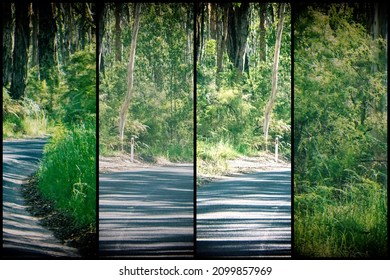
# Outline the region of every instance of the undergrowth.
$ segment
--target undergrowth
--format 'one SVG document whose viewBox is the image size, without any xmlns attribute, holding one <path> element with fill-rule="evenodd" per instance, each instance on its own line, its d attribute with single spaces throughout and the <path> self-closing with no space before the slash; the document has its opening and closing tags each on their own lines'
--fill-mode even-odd
<svg viewBox="0 0 390 280">
<path fill-rule="evenodd" d="M 68 126 L 58 125 L 55 129 L 51 139 L 45 147 L 43 160 L 38 172 L 39 188 L 44 196 L 54 201 L 57 208 L 71 213 L 77 225 L 95 228 L 96 224 L 96 130 L 94 122 Z"/>
<path fill-rule="evenodd" d="M 6 88 L 3 88 L 3 97 L 2 95 L 3 103 L 3 139 L 10 138 L 17 138 L 29 136 L 31 137 L 38 136 L 42 136 L 47 134 L 49 127 L 49 122 L 44 110 L 33 100 L 25 97 L 21 100 L 12 100 Z"/>
<path fill-rule="evenodd" d="M 372 180 L 364 179 L 354 184 L 349 184 L 341 188 L 322 186 L 315 187 L 304 193 L 294 196 L 294 230 L 296 254 L 300 256 L 313 257 L 330 257 L 363 258 L 383 257 L 387 256 L 387 190 Z"/>
<path fill-rule="evenodd" d="M 197 170 L 198 174 L 211 175 L 209 176 L 217 175 L 221 175 L 227 173 L 229 169 L 228 165 L 227 160 L 236 158 L 240 154 L 233 147 L 232 145 L 227 142 L 219 141 L 221 142 L 215 143 L 208 142 L 202 141 L 197 141 Z"/>
</svg>

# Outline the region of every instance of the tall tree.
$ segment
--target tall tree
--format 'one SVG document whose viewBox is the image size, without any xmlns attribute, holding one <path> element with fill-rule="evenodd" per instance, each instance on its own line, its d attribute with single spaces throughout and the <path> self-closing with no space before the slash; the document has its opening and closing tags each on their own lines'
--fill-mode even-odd
<svg viewBox="0 0 390 280">
<path fill-rule="evenodd" d="M 140 20 L 141 8 L 141 3 L 137 3 L 135 9 L 134 23 L 133 27 L 131 47 L 130 51 L 128 67 L 127 90 L 127 94 L 126 92 L 125 98 L 122 104 L 119 116 L 119 132 L 121 143 L 121 147 L 123 151 L 123 145 L 125 125 L 127 117 L 127 112 L 129 108 L 132 96 L 133 83 L 134 79 L 134 68 L 137 39 L 138 33 Z"/>
<path fill-rule="evenodd" d="M 48 2 L 38 2 L 39 18 L 39 29 L 38 38 L 39 54 L 38 52 L 39 65 L 40 77 L 42 81 L 45 80 L 49 86 L 53 86 L 53 76 L 52 70 L 56 63 L 56 53 L 55 42 L 56 34 L 57 30 L 52 7 L 52 4 Z"/>
<path fill-rule="evenodd" d="M 248 69 L 248 59 L 245 58 L 246 54 L 247 43 L 247 39 L 249 34 L 249 15 L 250 7 L 249 3 L 243 3 L 239 4 L 233 4 L 230 9 L 229 13 L 228 32 L 228 54 L 231 61 L 234 65 L 238 73 L 242 73 Z"/>
<path fill-rule="evenodd" d="M 269 126 L 271 118 L 272 109 L 276 99 L 277 92 L 278 74 L 279 60 L 281 44 L 282 35 L 284 19 L 285 3 L 281 3 L 279 8 L 278 21 L 277 32 L 275 46 L 273 66 L 272 73 L 272 84 L 271 95 L 268 103 L 265 109 L 264 122 L 263 131 L 265 139 L 266 145 L 266 149 L 268 149 L 268 136 Z"/>
<path fill-rule="evenodd" d="M 260 3 L 259 18 L 260 18 L 259 31 L 259 38 L 260 44 L 259 42 L 260 54 L 260 61 L 265 62 L 266 60 L 266 37 L 265 39 L 266 33 L 265 25 L 266 15 L 267 3 Z"/>
<path fill-rule="evenodd" d="M 98 13 L 99 29 L 99 34 L 98 41 L 99 39 L 98 46 L 99 55 L 98 59 L 99 67 L 99 73 L 100 71 L 104 74 L 103 75 L 105 74 L 104 59 L 103 50 L 104 52 L 103 38 L 105 34 L 105 24 L 106 6 L 104 3 L 101 5 L 99 5 Z"/>
<path fill-rule="evenodd" d="M 29 26 L 28 7 L 25 3 L 15 2 L 15 26 L 14 39 L 13 62 L 13 67 L 10 94 L 13 99 L 20 99 L 24 95 L 25 85 L 27 73 L 28 51 L 29 45 L 29 34 L 30 36 Z"/>
<path fill-rule="evenodd" d="M 122 59 L 122 43 L 121 38 L 122 34 L 121 23 L 121 19 L 122 9 L 123 3 L 117 2 L 115 4 L 115 57 L 117 61 L 121 61 Z"/>
<path fill-rule="evenodd" d="M 12 10 L 12 6 L 11 2 L 2 2 L 2 11 L 3 11 L 2 15 L 3 37 L 2 55 L 3 63 L 3 86 L 7 86 L 11 80 L 12 70 L 13 63 L 12 65 L 12 37 L 13 31 Z"/>
<path fill-rule="evenodd" d="M 30 13 L 32 18 L 31 23 L 32 21 L 32 34 L 31 38 L 32 44 L 31 66 L 33 67 L 38 65 L 39 61 L 38 56 L 38 39 L 39 23 L 38 21 L 39 17 L 38 13 L 38 9 L 35 4 L 36 3 L 32 3 L 31 6 L 31 11 Z"/>
</svg>

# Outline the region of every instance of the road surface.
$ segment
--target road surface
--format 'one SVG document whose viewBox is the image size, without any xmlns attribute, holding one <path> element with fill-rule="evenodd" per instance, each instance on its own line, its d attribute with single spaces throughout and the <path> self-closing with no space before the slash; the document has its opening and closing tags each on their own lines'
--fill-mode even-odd
<svg viewBox="0 0 390 280">
<path fill-rule="evenodd" d="M 78 257 L 79 255 L 76 249 L 64 245 L 57 239 L 53 235 L 49 230 L 41 226 L 38 218 L 31 216 L 27 209 L 26 205 L 21 192 L 21 185 L 27 177 L 37 170 L 39 161 L 42 157 L 43 147 L 46 141 L 45 139 L 31 139 L 27 140 L 23 140 L 3 141 L 3 256 L 6 258 L 41 258 L 64 257 Z"/>
<path fill-rule="evenodd" d="M 194 179 L 192 165 L 176 165 L 174 166 L 133 169 L 127 172 L 116 172 L 100 175 L 99 204 L 99 244 L 100 256 L 113 258 L 118 257 L 157 258 L 184 258 L 193 256 L 194 237 L 193 220 L 194 205 L 193 200 Z"/>
<path fill-rule="evenodd" d="M 289 169 L 270 172 L 258 172 L 250 174 L 239 175 L 210 183 L 197 189 L 197 255 L 203 257 L 233 258 L 286 257 L 291 257 L 291 173 Z"/>
</svg>

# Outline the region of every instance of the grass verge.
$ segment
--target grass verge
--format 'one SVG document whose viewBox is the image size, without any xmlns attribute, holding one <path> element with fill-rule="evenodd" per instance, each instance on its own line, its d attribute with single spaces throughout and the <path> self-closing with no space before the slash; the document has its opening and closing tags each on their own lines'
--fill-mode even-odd
<svg viewBox="0 0 390 280">
<path fill-rule="evenodd" d="M 294 200 L 294 223 L 295 251 L 298 256 L 311 257 L 331 257 L 354 258 L 378 258 L 387 256 L 387 190 L 372 181 L 366 180 L 360 183 L 349 185 L 341 189 L 333 187 L 319 186 L 306 193 L 295 195 Z"/>
<path fill-rule="evenodd" d="M 52 137 L 47 145 L 45 146 L 43 159 L 36 176 L 36 181 L 39 196 L 59 213 L 55 219 L 64 221 L 64 227 L 61 226 L 60 231 L 64 231 L 66 227 L 72 228 L 77 232 L 84 232 L 91 236 L 96 235 L 96 128 L 94 122 L 66 126 L 62 125 L 56 126 Z"/>
<path fill-rule="evenodd" d="M 229 173 L 229 166 L 226 160 L 233 159 L 240 155 L 229 143 L 223 142 L 213 143 L 209 142 L 197 141 L 197 173 L 201 176 L 197 176 L 197 184 L 200 185 L 206 180 L 208 180 L 204 178 L 211 176 L 223 175 Z"/>
<path fill-rule="evenodd" d="M 53 232 L 54 236 L 63 242 L 65 244 L 77 248 L 82 256 L 96 256 L 97 249 L 98 247 L 95 229 L 88 226 L 82 226 L 74 222 L 72 214 L 68 211 L 61 211 L 56 208 L 53 201 L 44 197 L 41 193 L 38 187 L 39 183 L 37 174 L 33 174 L 30 178 L 22 187 L 23 195 L 28 205 L 28 209 L 34 216 L 39 217 L 42 225 L 48 228 Z"/>
</svg>

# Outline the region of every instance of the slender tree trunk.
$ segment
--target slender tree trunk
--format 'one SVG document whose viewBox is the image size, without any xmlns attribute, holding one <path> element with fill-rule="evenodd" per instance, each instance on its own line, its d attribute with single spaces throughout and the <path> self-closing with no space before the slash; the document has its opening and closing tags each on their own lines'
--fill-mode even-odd
<svg viewBox="0 0 390 280">
<path fill-rule="evenodd" d="M 137 39 L 139 27 L 141 8 L 141 3 L 136 3 L 134 23 L 132 35 L 132 39 L 129 59 L 128 68 L 128 79 L 127 92 L 123 103 L 120 110 L 120 115 L 119 132 L 121 143 L 121 148 L 123 152 L 123 145 L 125 125 L 127 117 L 127 112 L 129 108 L 132 96 L 133 83 L 134 79 L 134 68 L 135 58 Z"/>
<path fill-rule="evenodd" d="M 14 39 L 13 62 L 13 67 L 10 94 L 13 99 L 19 99 L 24 96 L 25 84 L 27 73 L 28 52 L 29 44 L 29 34 L 30 36 L 29 28 L 28 5 L 22 2 L 15 2 L 15 32 Z"/>
<path fill-rule="evenodd" d="M 39 31 L 38 35 L 39 55 L 38 55 L 41 80 L 46 80 L 49 86 L 52 86 L 52 76 L 51 70 L 55 63 L 55 47 L 56 25 L 54 18 L 52 7 L 50 3 L 38 3 L 39 15 Z"/>
<path fill-rule="evenodd" d="M 217 27 L 216 33 L 217 41 L 217 76 L 218 78 L 218 74 L 222 72 L 223 64 L 223 30 L 222 21 L 220 20 L 218 20 L 216 25 Z M 216 10 L 218 11 L 218 6 L 216 6 Z"/>
<path fill-rule="evenodd" d="M 196 64 L 199 60 L 200 46 L 200 18 L 199 14 L 202 4 L 203 3 L 198 3 L 196 7 L 195 14 L 196 12 L 196 18 L 195 25 L 196 23 L 195 36 L 195 62 Z"/>
<path fill-rule="evenodd" d="M 116 61 L 121 61 L 122 59 L 122 49 L 121 36 L 122 32 L 121 27 L 120 21 L 121 23 L 121 15 L 122 7 L 123 3 L 116 2 L 115 5 L 115 57 Z"/>
<path fill-rule="evenodd" d="M 259 16 L 260 20 L 259 32 L 260 42 L 259 46 L 260 50 L 260 60 L 261 62 L 265 62 L 266 60 L 266 41 L 265 37 L 266 33 L 265 25 L 266 13 L 267 3 L 261 3 L 260 6 Z"/>
<path fill-rule="evenodd" d="M 193 54 L 191 50 L 192 42 L 192 35 L 191 37 L 193 27 L 192 26 L 192 21 L 193 19 L 192 14 L 190 9 L 188 9 L 186 15 L 186 24 L 185 26 L 187 38 L 186 50 L 185 57 L 185 62 L 187 63 L 191 63 L 192 61 Z"/>
<path fill-rule="evenodd" d="M 202 63 L 203 54 L 205 39 L 204 32 L 205 26 L 204 22 L 205 18 L 205 13 L 204 4 L 202 4 L 201 7 L 201 23 L 200 40 L 200 49 L 199 58 L 199 62 Z"/>
<path fill-rule="evenodd" d="M 211 3 L 209 4 L 210 10 L 209 8 L 210 26 L 210 35 L 209 33 L 210 38 L 215 40 L 217 39 L 218 25 L 218 4 L 216 3 Z"/>
<path fill-rule="evenodd" d="M 73 10 L 72 3 L 65 3 L 62 5 L 66 6 L 66 15 L 65 13 L 67 29 L 66 34 L 67 52 L 67 57 L 74 53 L 75 49 L 74 36 L 74 29 Z"/>
<path fill-rule="evenodd" d="M 57 59 L 58 63 L 58 67 L 60 67 L 60 65 L 67 65 L 67 60 L 68 60 L 66 43 L 65 28 L 66 30 L 65 21 L 65 11 L 63 7 L 63 3 L 56 3 L 55 6 L 55 16 L 58 28 L 58 33 L 57 37 L 58 37 L 57 41 L 58 45 L 58 57 Z"/>
<path fill-rule="evenodd" d="M 98 60 L 99 66 L 99 72 L 102 72 L 104 76 L 105 74 L 104 59 L 104 55 L 103 53 L 104 49 L 103 42 L 103 38 L 105 34 L 105 14 L 106 4 L 104 3 L 102 3 L 98 11 L 99 38 L 98 37 L 99 43 L 98 41 L 99 47 L 99 62 Z"/>
<path fill-rule="evenodd" d="M 7 86 L 11 80 L 13 62 L 12 57 L 12 50 L 13 52 L 12 43 L 12 35 L 14 32 L 14 28 L 12 18 L 12 4 L 9 2 L 2 2 L 2 10 L 3 38 L 2 54 L 3 68 L 3 86 Z"/>
<path fill-rule="evenodd" d="M 31 65 L 32 67 L 37 66 L 39 62 L 38 61 L 38 9 L 35 4 L 34 2 L 32 5 L 32 54 Z"/>
<path fill-rule="evenodd" d="M 46 81 L 50 92 L 49 108 L 48 109 L 50 113 L 53 109 L 53 87 L 57 84 L 58 80 L 57 79 L 58 75 L 54 71 L 58 70 L 54 67 L 57 65 L 56 60 L 56 53 L 55 42 L 56 34 L 57 30 L 52 7 L 52 3 L 42 3 L 38 3 L 39 17 L 38 49 L 39 69 L 39 74 L 42 81 Z"/>
<path fill-rule="evenodd" d="M 278 76 L 279 59 L 282 35 L 284 19 L 285 3 L 281 3 L 279 10 L 279 20 L 277 28 L 277 33 L 276 37 L 274 57 L 272 73 L 272 84 L 271 95 L 268 103 L 265 109 L 264 124 L 263 129 L 265 140 L 266 146 L 266 150 L 268 150 L 268 135 L 269 127 L 271 116 L 273 106 L 276 99 L 277 90 Z"/>
</svg>

